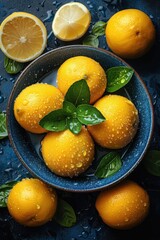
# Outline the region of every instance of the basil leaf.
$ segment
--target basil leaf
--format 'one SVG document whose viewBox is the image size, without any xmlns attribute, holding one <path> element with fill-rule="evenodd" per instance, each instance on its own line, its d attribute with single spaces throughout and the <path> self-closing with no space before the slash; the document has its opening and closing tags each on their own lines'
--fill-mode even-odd
<svg viewBox="0 0 160 240">
<path fill-rule="evenodd" d="M 147 171 L 151 174 L 155 176 L 160 176 L 160 151 L 156 150 L 151 150 L 145 155 L 144 160 L 144 165 Z"/>
<path fill-rule="evenodd" d="M 6 207 L 7 205 L 7 201 L 10 191 L 17 182 L 18 181 L 12 181 L 8 182 L 0 186 L 0 207 Z"/>
<path fill-rule="evenodd" d="M 74 115 L 75 112 L 76 114 L 76 106 L 75 108 L 74 104 L 70 103 L 72 102 L 64 101 L 63 104 L 63 110 L 67 112 L 69 114 Z"/>
<path fill-rule="evenodd" d="M 98 109 L 91 105 L 87 104 L 82 104 L 77 107 L 77 117 L 79 121 L 83 124 L 88 125 L 95 125 L 100 123 L 106 120 L 105 119 L 104 117 Z"/>
<path fill-rule="evenodd" d="M 102 158 L 95 172 L 95 176 L 99 178 L 105 178 L 110 176 L 114 174 L 121 168 L 122 164 L 121 158 L 118 153 L 114 152 L 111 152 L 109 153 Z"/>
<path fill-rule="evenodd" d="M 66 120 L 68 115 L 67 114 L 63 109 L 58 109 L 53 111 L 48 114 L 43 118 L 41 120 L 39 123 L 39 125 L 47 130 L 52 131 L 59 132 L 57 131 L 62 131 L 66 129 L 67 129 L 67 125 Z"/>
<path fill-rule="evenodd" d="M 88 86 L 86 80 L 82 79 L 82 80 L 77 81 L 71 85 L 67 92 L 65 96 L 65 101 L 67 101 L 73 103 L 76 107 L 81 104 L 85 103 L 89 103 L 90 101 L 90 91 Z"/>
<path fill-rule="evenodd" d="M 16 74 L 18 73 L 23 69 L 24 65 L 24 64 L 20 62 L 16 62 L 16 61 L 11 59 L 6 56 L 5 55 L 4 62 L 4 67 L 7 73 L 12 74 Z"/>
<path fill-rule="evenodd" d="M 67 124 L 68 128 L 72 133 L 77 134 L 81 131 L 82 125 L 77 118 L 67 118 Z"/>
<path fill-rule="evenodd" d="M 0 113 L 0 139 L 2 139 L 8 136 L 8 134 L 6 124 L 6 114 L 4 113 Z"/>
<path fill-rule="evenodd" d="M 55 213 L 54 219 L 58 224 L 64 227 L 69 227 L 73 226 L 76 222 L 76 217 L 75 212 L 71 205 L 65 201 L 59 198 L 58 203 L 56 214 Z"/>
<path fill-rule="evenodd" d="M 101 36 L 103 36 L 105 34 L 106 22 L 100 21 L 99 21 L 95 23 L 92 29 L 92 34 L 98 37 Z"/>
<path fill-rule="evenodd" d="M 111 93 L 116 91 L 125 86 L 131 79 L 133 75 L 134 71 L 134 70 L 128 67 L 122 66 L 118 66 L 120 67 L 114 67 L 110 68 L 106 71 L 107 79 L 107 92 L 109 92 Z"/>
<path fill-rule="evenodd" d="M 98 37 L 92 34 L 91 34 L 87 36 L 86 36 L 83 41 L 83 45 L 87 45 L 95 47 L 98 47 L 99 46 L 99 42 Z"/>
</svg>

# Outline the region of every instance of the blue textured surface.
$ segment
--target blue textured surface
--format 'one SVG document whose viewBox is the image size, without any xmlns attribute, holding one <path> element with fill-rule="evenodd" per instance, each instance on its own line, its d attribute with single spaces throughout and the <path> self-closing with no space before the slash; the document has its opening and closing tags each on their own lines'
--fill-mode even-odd
<svg viewBox="0 0 160 240">
<path fill-rule="evenodd" d="M 0 209 L 0 239 L 3 240 L 27 240 L 31 239 L 39 240 L 43 239 L 69 240 L 82 240 L 86 239 L 91 240 L 101 240 L 108 239 L 112 240 L 145 239 L 147 235 L 149 240 L 159 240 L 160 232 L 159 224 L 160 220 L 160 178 L 149 175 L 144 168 L 142 162 L 129 177 L 142 185 L 148 192 L 150 196 L 151 204 L 150 213 L 144 222 L 139 226 L 131 230 L 125 231 L 114 230 L 104 225 L 98 216 L 94 206 L 95 200 L 97 193 L 70 193 L 59 191 L 59 195 L 72 204 L 77 213 L 77 224 L 71 228 L 62 228 L 52 221 L 44 226 L 33 229 L 21 226 L 14 221 L 9 215 L 6 209 Z M 154 108 L 155 120 L 155 126 L 152 140 L 150 144 L 150 149 L 160 149 L 160 62 L 160 4 L 159 0 L 124 0 L 118 1 L 114 0 L 84 1 L 79 1 L 85 4 L 90 9 L 92 16 L 92 24 L 99 20 L 107 21 L 109 17 L 119 10 L 127 8 L 137 8 L 142 10 L 148 14 L 152 19 L 156 27 L 157 33 L 156 43 L 150 52 L 146 55 L 138 60 L 127 61 L 129 64 L 134 67 L 144 81 L 151 95 Z M 46 26 L 48 31 L 48 44 L 47 51 L 57 47 L 65 45 L 63 42 L 56 40 L 51 32 L 51 23 L 57 7 L 68 1 L 40 0 L 32 1 L 34 0 L 0 0 L 0 22 L 8 15 L 15 11 L 25 11 L 33 13 L 42 19 Z M 8 139 L 0 141 L 0 185 L 8 180 L 19 179 L 30 175 L 17 158 L 10 145 Z M 3 55 L 0 51 L 0 110 L 5 111 L 10 93 L 18 76 L 13 76 L 9 75 L 4 71 L 3 64 Z M 100 47 L 108 50 L 104 36 L 100 40 Z M 82 43 L 81 39 L 75 43 Z"/>
</svg>

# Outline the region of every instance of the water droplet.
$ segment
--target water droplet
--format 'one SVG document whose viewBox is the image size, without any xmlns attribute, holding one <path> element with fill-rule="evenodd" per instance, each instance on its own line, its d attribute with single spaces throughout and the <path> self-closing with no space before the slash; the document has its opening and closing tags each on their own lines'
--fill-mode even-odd
<svg viewBox="0 0 160 240">
<path fill-rule="evenodd" d="M 4 152 L 3 148 L 0 148 L 0 154 L 1 156 Z"/>
<path fill-rule="evenodd" d="M 121 80 L 122 85 L 125 81 L 125 79 L 121 79 Z"/>
<path fill-rule="evenodd" d="M 98 11 L 102 11 L 103 10 L 103 6 L 99 6 L 98 9 Z"/>
<path fill-rule="evenodd" d="M 27 105 L 29 101 L 28 100 L 24 100 L 23 103 L 24 107 L 25 106 Z"/>
<path fill-rule="evenodd" d="M 1 91 L 0 94 L 0 102 L 1 104 L 4 100 L 4 98 L 1 94 Z"/>
<path fill-rule="evenodd" d="M 71 166 L 72 170 L 74 167 L 74 165 L 72 163 Z"/>
<path fill-rule="evenodd" d="M 40 4 L 43 8 L 46 0 L 42 1 Z"/>
<path fill-rule="evenodd" d="M 47 13 L 47 17 L 44 19 L 43 20 L 44 24 L 46 22 L 51 22 L 53 20 L 53 16 L 54 16 L 53 10 L 48 10 Z"/>
<path fill-rule="evenodd" d="M 36 208 L 37 206 L 37 209 L 39 209 L 41 208 L 40 205 L 37 204 Z"/>
<path fill-rule="evenodd" d="M 82 163 L 80 162 L 75 165 L 79 168 L 82 167 Z"/>
<path fill-rule="evenodd" d="M 53 34 L 52 30 L 47 36 L 47 39 L 49 39 Z"/>
<path fill-rule="evenodd" d="M 86 156 L 87 154 L 87 152 L 85 150 L 83 153 L 83 156 Z"/>
<path fill-rule="evenodd" d="M 146 201 L 144 204 L 144 207 L 148 206 L 147 205 Z"/>
</svg>

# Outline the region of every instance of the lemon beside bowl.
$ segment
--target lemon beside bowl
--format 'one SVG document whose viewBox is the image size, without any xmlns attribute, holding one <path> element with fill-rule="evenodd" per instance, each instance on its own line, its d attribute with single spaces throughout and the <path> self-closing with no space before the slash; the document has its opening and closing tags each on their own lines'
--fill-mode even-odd
<svg viewBox="0 0 160 240">
<path fill-rule="evenodd" d="M 14 102 L 19 93 L 25 88 L 30 85 L 37 82 L 46 82 L 50 84 L 56 85 L 56 78 L 57 70 L 62 63 L 69 58 L 76 56 L 87 56 L 99 62 L 104 69 L 107 69 L 114 66 L 129 66 L 128 64 L 118 57 L 108 51 L 87 46 L 77 45 L 71 45 L 55 49 L 42 55 L 35 60 L 21 73 L 14 86 L 9 99 L 7 109 L 7 125 L 10 142 L 17 156 L 22 163 L 29 171 L 32 175 L 57 188 L 68 191 L 83 192 L 96 191 L 108 187 L 117 183 L 129 175 L 138 165 L 143 158 L 151 139 L 153 128 L 153 110 L 150 97 L 145 85 L 137 73 L 135 72 L 132 79 L 123 90 L 122 94 L 128 96 L 138 109 L 140 122 L 138 131 L 133 141 L 123 149 L 121 150 L 122 158 L 122 167 L 118 172 L 108 178 L 98 179 L 94 174 L 96 168 L 100 159 L 109 150 L 98 147 L 97 145 L 96 150 L 95 158 L 92 165 L 82 174 L 77 177 L 69 178 L 56 175 L 48 169 L 43 160 L 41 154 L 41 148 L 40 143 L 44 136 L 44 134 L 38 135 L 26 132 L 17 122 L 14 116 L 13 108 Z"/>
</svg>

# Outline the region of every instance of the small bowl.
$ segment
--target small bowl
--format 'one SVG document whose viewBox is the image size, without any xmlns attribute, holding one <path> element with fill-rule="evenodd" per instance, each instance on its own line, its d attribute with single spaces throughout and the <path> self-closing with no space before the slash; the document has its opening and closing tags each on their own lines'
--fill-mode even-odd
<svg viewBox="0 0 160 240">
<path fill-rule="evenodd" d="M 40 142 L 44 135 L 37 135 L 26 132 L 17 122 L 14 116 L 13 109 L 14 101 L 20 92 L 26 87 L 34 83 L 42 81 L 51 84 L 56 85 L 56 73 L 59 66 L 67 59 L 74 56 L 81 55 L 87 56 L 92 58 L 99 62 L 104 69 L 107 69 L 114 66 L 126 66 L 130 67 L 127 63 L 112 53 L 102 49 L 79 45 L 70 45 L 53 50 L 42 55 L 27 66 L 17 80 L 14 86 L 9 99 L 7 109 L 7 125 L 10 142 L 17 156 L 22 163 L 29 171 L 33 176 L 38 178 L 56 188 L 63 190 L 77 192 L 86 192 L 99 190 L 113 185 L 125 178 L 135 169 L 142 159 L 150 142 L 153 130 L 153 109 L 150 97 L 146 87 L 144 83 L 135 71 L 132 79 L 121 92 L 122 95 L 126 95 L 136 106 L 139 112 L 140 122 L 138 131 L 134 139 L 128 146 L 121 150 L 123 164 L 120 170 L 112 176 L 103 179 L 99 179 L 94 176 L 94 172 L 98 163 L 96 159 L 90 168 L 83 174 L 74 178 L 68 178 L 57 176 L 47 168 L 41 156 L 40 149 Z M 107 151 L 97 146 L 96 157 L 99 161 L 100 157 Z"/>
</svg>

